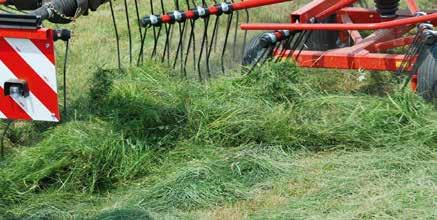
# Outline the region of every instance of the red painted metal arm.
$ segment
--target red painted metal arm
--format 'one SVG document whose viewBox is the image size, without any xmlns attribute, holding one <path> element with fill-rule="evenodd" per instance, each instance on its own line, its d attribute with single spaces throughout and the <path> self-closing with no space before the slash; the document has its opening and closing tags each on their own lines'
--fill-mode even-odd
<svg viewBox="0 0 437 220">
<path fill-rule="evenodd" d="M 358 1 L 356 0 L 341 0 L 335 4 L 319 14 L 318 14 L 314 17 L 318 19 L 323 19 L 333 14 L 339 10 L 348 6 L 349 6 L 354 3 Z"/>
<path fill-rule="evenodd" d="M 242 10 L 251 8 L 260 7 L 268 5 L 276 4 L 289 1 L 293 1 L 291 0 L 245 0 L 247 1 L 237 2 L 232 4 L 233 9 L 236 10 Z"/>
<path fill-rule="evenodd" d="M 242 24 L 240 29 L 247 30 L 332 30 L 336 31 L 345 30 L 370 30 L 389 29 L 397 27 L 412 25 L 429 21 L 433 22 L 437 21 L 437 13 L 416 17 L 406 18 L 384 22 L 377 23 L 349 24 L 301 24 L 268 24 L 270 23 L 263 24 L 259 23 L 249 24 Z"/>
<path fill-rule="evenodd" d="M 247 0 L 245 1 L 233 3 L 231 5 L 233 11 L 237 11 L 247 9 L 269 5 L 271 5 L 285 2 L 292 1 L 293 0 Z M 219 5 L 214 6 L 207 7 L 210 15 L 215 15 L 219 14 Z M 165 14 L 160 16 L 162 23 L 168 23 L 172 22 L 172 18 L 169 14 Z M 192 10 L 188 10 L 184 12 L 186 19 L 192 19 L 196 18 L 195 12 Z"/>
</svg>

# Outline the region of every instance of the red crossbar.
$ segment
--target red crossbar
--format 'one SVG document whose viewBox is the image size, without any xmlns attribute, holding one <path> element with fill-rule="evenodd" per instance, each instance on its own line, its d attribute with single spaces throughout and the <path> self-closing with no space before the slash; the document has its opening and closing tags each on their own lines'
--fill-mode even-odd
<svg viewBox="0 0 437 220">
<path fill-rule="evenodd" d="M 352 54 L 331 52 L 315 51 L 302 51 L 300 55 L 296 61 L 301 67 L 318 68 L 348 69 L 362 69 L 378 71 L 395 71 L 398 69 L 404 58 L 404 55 L 388 54 L 380 54 L 376 53 L 372 54 Z M 294 51 L 287 51 L 283 57 L 295 60 L 296 57 L 288 54 L 290 53 L 294 53 Z"/>
<path fill-rule="evenodd" d="M 53 35 L 51 30 L 43 28 L 39 28 L 41 29 L 32 30 L 14 29 L 0 29 L 0 37 L 16 38 L 20 38 L 38 40 L 47 40 L 52 39 Z"/>
<path fill-rule="evenodd" d="M 377 23 L 353 24 L 304 24 L 300 23 L 292 24 L 273 24 L 269 23 L 261 24 L 263 23 L 243 24 L 241 25 L 241 29 L 246 30 L 330 30 L 334 31 L 347 30 L 370 30 L 389 29 L 397 27 L 406 26 L 425 22 L 432 21 L 437 21 L 437 12 L 432 14 L 417 17 L 405 18 L 389 21 Z"/>
</svg>

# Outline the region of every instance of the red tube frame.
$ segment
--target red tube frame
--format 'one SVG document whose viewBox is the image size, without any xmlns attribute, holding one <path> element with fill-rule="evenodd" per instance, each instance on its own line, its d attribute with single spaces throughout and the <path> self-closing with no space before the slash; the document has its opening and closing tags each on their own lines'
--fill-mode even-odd
<svg viewBox="0 0 437 220">
<path fill-rule="evenodd" d="M 243 10 L 253 8 L 276 4 L 286 2 L 293 1 L 291 0 L 247 0 L 239 2 L 233 3 L 232 4 L 232 10 L 235 11 Z M 160 15 L 160 16 L 162 23 L 168 23 L 172 22 L 172 17 L 168 14 L 163 14 L 165 15 Z M 196 18 L 196 17 L 193 10 L 186 10 L 188 11 L 184 11 L 184 13 L 186 17 L 186 19 L 192 19 Z M 219 9 L 218 6 L 211 6 L 207 8 L 209 9 L 208 10 L 211 15 L 215 15 L 219 13 Z"/>
<path fill-rule="evenodd" d="M 381 18 L 375 9 L 369 9 L 350 7 L 350 4 L 356 2 L 356 0 L 315 0 L 300 9 L 292 13 L 291 18 L 291 23 L 287 24 L 244 24 L 240 27 L 245 30 L 324 30 L 339 31 L 341 36 L 345 39 L 353 38 L 355 44 L 353 46 L 325 51 L 313 51 L 303 50 L 298 58 L 295 51 L 288 51 L 284 54 L 275 54 L 278 56 L 282 55 L 284 59 L 293 59 L 300 67 L 321 68 L 348 69 L 379 70 L 384 71 L 396 71 L 404 59 L 404 54 L 395 54 L 381 53 L 390 49 L 410 45 L 415 36 L 403 36 L 418 24 L 430 21 L 437 26 L 437 11 L 429 11 L 427 15 L 416 17 L 415 14 L 420 10 L 414 0 L 406 0 L 409 11 L 401 10 L 398 11 L 398 17 L 389 19 Z M 336 14 L 338 23 L 334 24 L 311 24 L 311 18 L 319 20 L 324 18 Z M 358 30 L 374 30 L 375 32 L 366 38 L 362 38 Z"/>
<path fill-rule="evenodd" d="M 429 22 L 437 22 L 437 13 L 433 13 L 433 14 L 416 17 L 407 18 L 389 21 L 377 23 L 348 24 L 306 24 L 302 23 L 288 24 L 274 24 L 270 23 L 262 24 L 257 23 L 249 24 L 244 24 L 240 25 L 241 29 L 246 30 L 330 30 L 334 31 L 347 30 L 371 30 L 388 29 L 396 27 L 412 25 L 420 23 Z"/>
</svg>

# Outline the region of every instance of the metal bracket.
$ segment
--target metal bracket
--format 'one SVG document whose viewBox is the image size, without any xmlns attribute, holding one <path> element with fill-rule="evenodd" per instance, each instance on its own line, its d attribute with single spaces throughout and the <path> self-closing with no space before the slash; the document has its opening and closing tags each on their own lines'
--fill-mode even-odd
<svg viewBox="0 0 437 220">
<path fill-rule="evenodd" d="M 0 28 L 17 29 L 37 29 L 42 27 L 42 20 L 40 16 L 30 15 L 25 15 L 5 14 L 0 14 Z"/>
<path fill-rule="evenodd" d="M 29 96 L 30 94 L 28 85 L 26 81 L 24 80 L 14 79 L 13 79 L 6 81 L 4 84 L 4 92 L 5 96 L 11 96 L 18 95 L 25 98 Z"/>
</svg>

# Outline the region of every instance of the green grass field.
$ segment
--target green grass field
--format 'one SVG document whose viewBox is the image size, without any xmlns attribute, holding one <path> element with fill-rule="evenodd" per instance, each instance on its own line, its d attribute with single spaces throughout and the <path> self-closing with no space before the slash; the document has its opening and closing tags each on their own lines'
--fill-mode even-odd
<svg viewBox="0 0 437 220">
<path fill-rule="evenodd" d="M 74 30 L 68 79 L 69 109 L 68 119 L 61 124 L 31 123 L 20 122 L 15 124 L 6 141 L 6 157 L 0 161 L 0 219 L 266 219 L 437 219 L 437 113 L 435 107 L 408 90 L 403 90 L 391 73 L 377 72 L 299 69 L 291 63 L 268 64 L 247 76 L 231 71 L 206 83 L 181 79 L 178 72 L 158 62 L 147 60 L 142 66 L 116 70 L 115 48 L 109 11 L 107 6 L 70 26 Z M 128 66 L 126 31 L 121 28 L 124 67 Z M 63 60 L 63 46 L 61 42 L 57 47 L 59 71 Z M 282 10 L 271 19 L 276 20 L 290 12 L 287 8 L 276 6 Z M 123 12 L 120 1 L 115 7 L 120 18 Z"/>
</svg>

